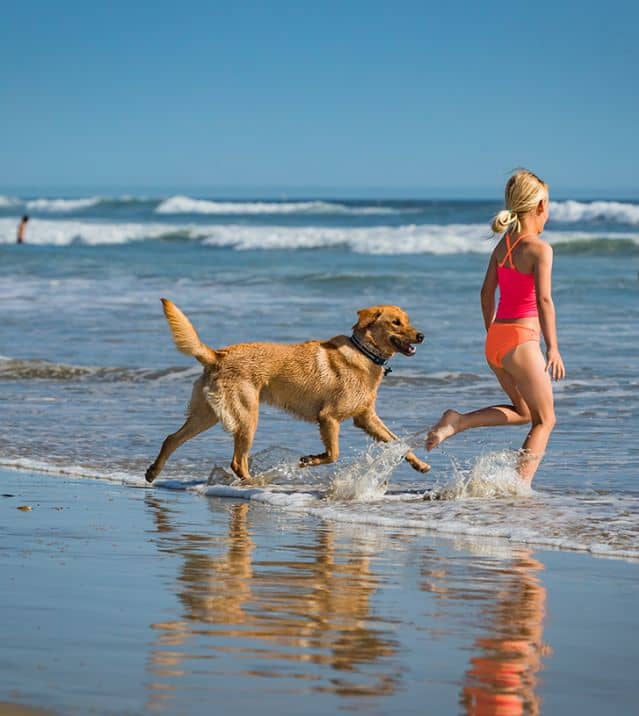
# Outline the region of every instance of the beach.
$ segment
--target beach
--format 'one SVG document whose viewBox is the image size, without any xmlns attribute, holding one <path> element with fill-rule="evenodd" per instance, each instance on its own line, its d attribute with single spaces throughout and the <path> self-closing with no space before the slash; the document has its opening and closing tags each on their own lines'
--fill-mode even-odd
<svg viewBox="0 0 639 716">
<path fill-rule="evenodd" d="M 630 713 L 634 712 L 639 551 L 637 323 L 639 318 L 639 205 L 620 197 L 609 201 L 556 198 L 545 236 L 554 247 L 553 293 L 567 378 L 554 386 L 557 425 L 531 491 L 522 487 L 513 470 L 526 427 L 468 431 L 425 454 L 424 435 L 446 407 L 466 411 L 505 399 L 484 360 L 479 291 L 489 252 L 488 219 L 500 206 L 492 201 L 222 199 L 176 196 L 4 196 L 0 202 L 0 484 L 3 638 L 0 644 L 0 715 L 20 706 L 55 714 L 195 714 L 226 711 L 410 713 Z M 426 338 L 413 357 L 396 356 L 378 394 L 377 412 L 401 442 L 381 447 L 348 422 L 341 427 L 339 462 L 302 470 L 298 457 L 320 449 L 318 428 L 264 405 L 252 453 L 253 486 L 241 486 L 229 473 L 233 439 L 217 426 L 178 449 L 151 488 L 143 478 L 166 436 L 180 426 L 200 365 L 175 350 L 162 312 L 160 297 L 171 298 L 189 317 L 206 343 L 216 348 L 244 341 L 298 342 L 349 333 L 361 307 L 399 304 Z M 409 447 L 433 466 L 424 476 L 402 460 Z M 23 212 L 31 214 L 24 245 L 15 246 L 15 226 Z"/>
<path fill-rule="evenodd" d="M 5 701 L 45 708 L 55 714 L 204 714 L 212 711 L 321 714 L 329 712 L 479 714 L 635 712 L 636 696 L 638 563 L 564 551 L 537 550 L 496 539 L 444 538 L 420 531 L 341 524 L 245 501 L 212 499 L 169 489 L 134 489 L 101 481 L 72 480 L 24 471 L 2 471 L 2 521 L 2 694 Z"/>
</svg>

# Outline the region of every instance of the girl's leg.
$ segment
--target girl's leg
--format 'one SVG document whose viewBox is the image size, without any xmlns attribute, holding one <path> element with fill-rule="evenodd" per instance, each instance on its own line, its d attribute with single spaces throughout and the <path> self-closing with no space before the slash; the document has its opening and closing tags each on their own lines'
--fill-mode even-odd
<svg viewBox="0 0 639 716">
<path fill-rule="evenodd" d="M 532 427 L 523 444 L 518 470 L 519 475 L 527 484 L 531 483 L 545 451 L 549 437 L 555 425 L 554 402 L 550 377 L 547 372 L 544 358 L 538 344 L 527 342 L 519 346 L 504 359 L 504 366 L 513 378 L 519 391 L 529 408 L 531 417 Z"/>
<path fill-rule="evenodd" d="M 509 405 L 498 405 L 487 407 L 465 414 L 452 410 L 445 411 L 436 425 L 429 431 L 426 442 L 426 449 L 430 451 L 442 442 L 455 434 L 472 428 L 507 425 L 521 425 L 530 422 L 531 417 L 529 409 L 517 386 L 515 379 L 503 368 L 498 368 L 491 365 L 501 386 L 513 403 Z M 526 342 L 536 346 L 537 342 Z"/>
</svg>

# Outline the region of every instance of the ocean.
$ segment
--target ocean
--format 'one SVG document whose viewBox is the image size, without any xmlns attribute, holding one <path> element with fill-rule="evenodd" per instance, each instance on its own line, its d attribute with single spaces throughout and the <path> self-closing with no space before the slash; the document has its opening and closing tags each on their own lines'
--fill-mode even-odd
<svg viewBox="0 0 639 716">
<path fill-rule="evenodd" d="M 308 514 L 333 523 L 367 524 L 426 531 L 468 540 L 582 551 L 613 558 L 639 559 L 639 375 L 639 202 L 553 200 L 545 237 L 555 248 L 553 291 L 567 379 L 555 386 L 557 425 L 531 491 L 520 488 L 513 477 L 514 457 L 527 428 L 487 429 L 460 434 L 427 456 L 432 472 L 420 476 L 401 460 L 408 444 L 424 457 L 423 437 L 444 409 L 471 410 L 505 399 L 484 360 L 479 291 L 491 247 L 490 220 L 500 201 L 280 199 L 233 200 L 179 196 L 0 197 L 0 400 L 1 406 L 0 467 L 24 469 L 76 480 L 98 479 L 140 488 L 165 436 L 179 427 L 200 365 L 175 351 L 161 310 L 160 297 L 169 297 L 189 316 L 205 342 L 215 347 L 246 341 L 296 342 L 350 333 L 358 308 L 381 303 L 398 304 L 427 338 L 414 357 L 396 356 L 379 392 L 378 414 L 403 440 L 398 446 L 377 446 L 351 425 L 343 425 L 340 462 L 323 468 L 298 469 L 297 457 L 320 450 L 317 428 L 263 405 L 253 453 L 256 485 L 248 489 L 233 484 L 227 473 L 232 451 L 232 438 L 218 427 L 180 447 L 152 488 L 185 491 L 214 500 L 237 499 L 265 503 L 279 516 Z M 15 245 L 17 222 L 24 212 L 30 215 L 24 246 Z"/>
</svg>

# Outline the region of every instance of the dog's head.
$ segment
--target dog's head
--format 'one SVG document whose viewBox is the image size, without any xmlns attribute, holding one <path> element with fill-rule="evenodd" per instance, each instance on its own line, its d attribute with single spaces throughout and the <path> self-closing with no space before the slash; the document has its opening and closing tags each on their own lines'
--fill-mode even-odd
<svg viewBox="0 0 639 716">
<path fill-rule="evenodd" d="M 380 305 L 358 310 L 358 321 L 353 327 L 353 331 L 369 342 L 383 355 L 389 357 L 398 352 L 408 356 L 414 355 L 416 351 L 414 344 L 421 344 L 424 340 L 424 334 L 413 327 L 407 314 L 400 307 L 389 305 Z"/>
</svg>

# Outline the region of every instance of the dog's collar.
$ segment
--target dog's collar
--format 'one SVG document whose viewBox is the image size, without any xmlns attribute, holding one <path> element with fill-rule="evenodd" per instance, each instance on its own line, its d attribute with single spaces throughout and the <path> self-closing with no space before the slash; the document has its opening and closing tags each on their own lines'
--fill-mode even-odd
<svg viewBox="0 0 639 716">
<path fill-rule="evenodd" d="M 392 370 L 387 360 L 369 347 L 363 344 L 357 336 L 354 333 L 350 338 L 351 343 L 364 355 L 377 365 L 384 368 L 384 376 L 388 375 Z"/>
</svg>

